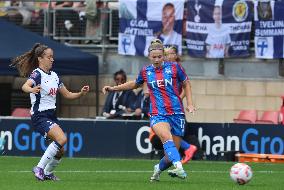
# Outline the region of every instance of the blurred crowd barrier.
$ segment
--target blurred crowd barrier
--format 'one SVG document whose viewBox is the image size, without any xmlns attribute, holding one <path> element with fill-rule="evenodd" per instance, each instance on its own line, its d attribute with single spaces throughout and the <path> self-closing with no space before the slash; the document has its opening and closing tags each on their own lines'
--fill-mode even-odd
<svg viewBox="0 0 284 190">
<path fill-rule="evenodd" d="M 46 36 L 67 44 L 77 46 L 107 46 L 113 44 L 117 44 L 119 27 L 118 8 L 118 1 L 110 0 L 85 0 L 77 1 L 79 0 L 63 1 L 60 0 L 54 1 L 38 0 L 40 1 L 0 1 L 0 18 L 5 19 L 25 28 L 40 35 Z"/>
</svg>

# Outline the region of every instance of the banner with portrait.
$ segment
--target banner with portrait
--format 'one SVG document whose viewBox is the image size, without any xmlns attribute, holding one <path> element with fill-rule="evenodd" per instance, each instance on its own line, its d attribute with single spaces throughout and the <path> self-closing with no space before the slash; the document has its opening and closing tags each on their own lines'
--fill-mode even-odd
<svg viewBox="0 0 284 190">
<path fill-rule="evenodd" d="M 284 8 L 284 1 L 255 1 L 254 5 L 255 37 L 255 54 L 256 58 L 272 59 L 275 58 L 283 58 L 284 56 L 284 12 L 283 14 Z"/>
<path fill-rule="evenodd" d="M 184 0 L 120 0 L 119 15 L 120 24 L 119 31 L 119 36 L 118 53 L 124 55 L 136 55 L 147 56 L 150 43 L 154 38 L 158 38 L 162 40 L 164 45 L 169 44 L 176 45 L 179 51 L 179 54 L 181 54 L 182 46 L 182 22 L 184 10 Z"/>
<path fill-rule="evenodd" d="M 249 56 L 249 51 L 250 37 L 252 22 L 252 3 L 244 0 L 189 0 L 187 8 L 186 37 L 186 41 L 189 55 L 193 57 L 221 58 L 228 57 L 242 57 Z"/>
</svg>

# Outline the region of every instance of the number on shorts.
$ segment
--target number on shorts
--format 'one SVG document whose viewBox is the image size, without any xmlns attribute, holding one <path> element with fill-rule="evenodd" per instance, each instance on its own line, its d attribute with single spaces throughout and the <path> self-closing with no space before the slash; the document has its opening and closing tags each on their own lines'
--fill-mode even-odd
<svg viewBox="0 0 284 190">
<path fill-rule="evenodd" d="M 180 119 L 180 123 L 181 125 L 180 126 L 182 130 L 183 131 L 184 131 L 185 119 Z"/>
</svg>

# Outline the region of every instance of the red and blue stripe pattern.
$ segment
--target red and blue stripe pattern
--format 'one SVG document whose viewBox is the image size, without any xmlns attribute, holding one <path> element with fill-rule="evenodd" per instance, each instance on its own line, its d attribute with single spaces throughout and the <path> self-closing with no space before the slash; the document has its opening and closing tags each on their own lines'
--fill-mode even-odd
<svg viewBox="0 0 284 190">
<path fill-rule="evenodd" d="M 141 85 L 146 82 L 149 90 L 151 103 L 150 104 L 150 112 L 149 110 L 150 115 L 162 115 L 183 114 L 184 112 L 181 97 L 180 99 L 180 94 L 183 82 L 188 79 L 188 77 L 182 68 L 178 63 L 174 62 L 165 62 L 159 67 L 155 67 L 152 65 L 145 66 L 140 72 L 136 80 L 137 85 Z"/>
</svg>

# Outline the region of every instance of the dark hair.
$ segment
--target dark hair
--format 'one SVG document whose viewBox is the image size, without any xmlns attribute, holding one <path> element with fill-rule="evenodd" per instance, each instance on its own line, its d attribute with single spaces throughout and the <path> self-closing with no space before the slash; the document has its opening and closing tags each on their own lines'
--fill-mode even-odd
<svg viewBox="0 0 284 190">
<path fill-rule="evenodd" d="M 45 50 L 48 49 L 48 46 L 38 43 L 36 43 L 31 50 L 17 57 L 12 59 L 12 63 L 9 65 L 12 67 L 16 67 L 19 72 L 20 76 L 22 76 L 26 77 L 31 74 L 31 72 L 39 66 L 38 57 L 42 57 L 42 54 L 43 56 Z"/>
<path fill-rule="evenodd" d="M 258 1 L 257 5 L 258 15 L 259 20 L 271 20 L 272 18 L 272 9 L 270 3 L 271 2 Z"/>
<path fill-rule="evenodd" d="M 165 4 L 163 7 L 163 12 L 166 7 L 170 7 L 175 8 L 174 5 L 175 4 L 169 3 Z"/>
<path fill-rule="evenodd" d="M 115 72 L 113 76 L 114 80 L 115 80 L 117 75 L 122 75 L 124 78 L 126 82 L 127 80 L 127 76 L 124 70 L 122 69 L 118 70 L 120 71 Z"/>
</svg>

